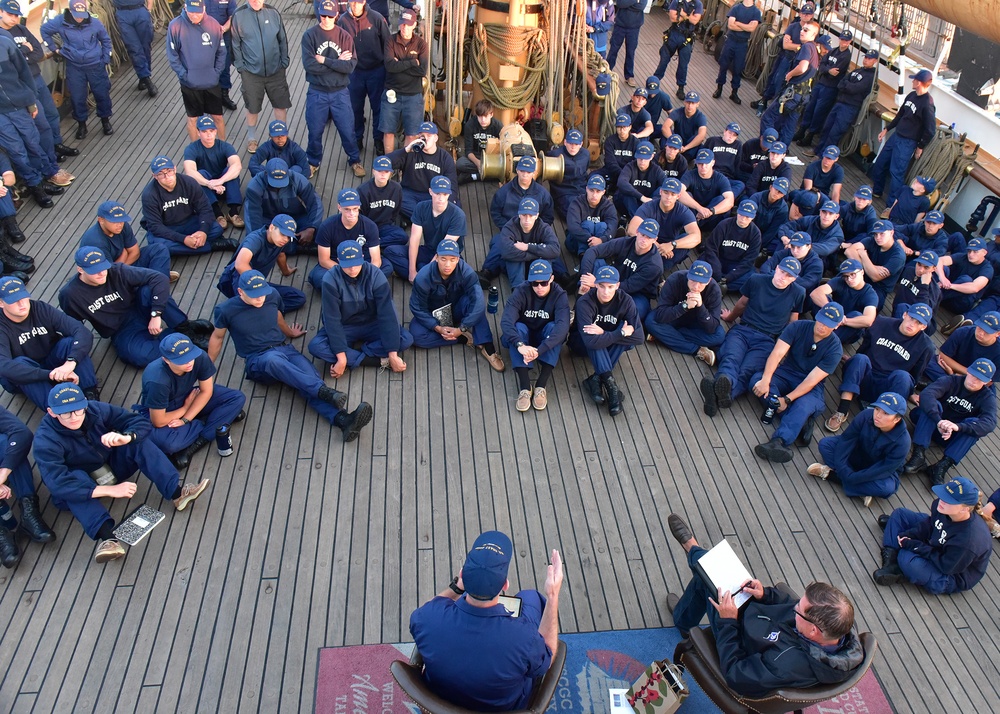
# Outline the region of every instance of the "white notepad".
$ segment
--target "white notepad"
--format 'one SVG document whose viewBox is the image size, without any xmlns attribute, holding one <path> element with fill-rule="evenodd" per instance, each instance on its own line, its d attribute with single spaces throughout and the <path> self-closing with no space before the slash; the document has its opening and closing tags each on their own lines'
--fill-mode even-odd
<svg viewBox="0 0 1000 714">
<path fill-rule="evenodd" d="M 739 591 L 745 582 L 754 579 L 726 539 L 722 541 L 702 556 L 697 562 L 699 572 L 708 584 L 715 589 L 727 590 L 734 594 L 734 602 L 739 608 L 752 597 L 749 593 Z"/>
</svg>

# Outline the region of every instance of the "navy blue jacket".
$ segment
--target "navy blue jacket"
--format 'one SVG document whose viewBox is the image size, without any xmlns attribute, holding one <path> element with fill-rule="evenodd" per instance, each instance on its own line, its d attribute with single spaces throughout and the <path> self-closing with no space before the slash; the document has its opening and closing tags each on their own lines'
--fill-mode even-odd
<svg viewBox="0 0 1000 714">
<path fill-rule="evenodd" d="M 652 160 L 647 170 L 643 172 L 639 169 L 638 162 L 634 159 L 622 169 L 617 182 L 617 192 L 624 196 L 629 196 L 639 201 L 643 197 L 651 198 L 655 196 L 663 182 L 665 177 L 664 171 Z"/>
<path fill-rule="evenodd" d="M 596 288 L 577 299 L 575 322 L 583 343 L 588 350 L 605 349 L 613 345 L 619 344 L 635 346 L 641 344 L 645 339 L 642 324 L 632 297 L 620 288 L 608 303 L 602 303 L 598 300 Z M 594 335 L 583 332 L 583 325 L 596 324 L 605 331 L 601 334 Z M 625 321 L 635 329 L 628 338 L 622 334 L 621 329 Z"/>
<path fill-rule="evenodd" d="M 607 195 L 603 196 L 596 207 L 591 208 L 586 195 L 578 197 L 571 202 L 567 209 L 566 230 L 567 238 L 574 238 L 582 244 L 586 244 L 590 237 L 597 237 L 605 242 L 612 239 L 617 229 L 618 221 L 618 214 L 613 202 Z"/>
<path fill-rule="evenodd" d="M 846 474 L 852 486 L 895 476 L 898 485 L 898 476 L 910 450 L 911 438 L 902 419 L 890 432 L 883 432 L 874 425 L 874 408 L 868 408 L 852 420 L 843 434 L 832 438 L 836 440 L 837 448 L 832 450 L 834 458 L 827 464 L 839 474 Z"/>
<path fill-rule="evenodd" d="M 840 201 L 840 219 L 846 242 L 855 242 L 864 238 L 873 232 L 875 223 L 878 219 L 877 213 L 870 203 L 862 211 L 858 211 L 854 201 Z"/>
<path fill-rule="evenodd" d="M 599 244 L 588 248 L 582 257 L 580 269 L 581 274 L 593 273 L 595 261 L 601 259 L 618 270 L 620 275 L 620 290 L 633 296 L 642 295 L 652 298 L 656 295 L 657 287 L 663 271 L 662 258 L 654 245 L 643 256 L 636 253 L 636 237 L 623 237 Z"/>
<path fill-rule="evenodd" d="M 529 283 L 523 282 L 514 289 L 504 308 L 501 324 L 501 332 L 506 343 L 513 347 L 520 339 L 516 324 L 524 324 L 530 332 L 539 333 L 550 323 L 555 323 L 549 336 L 536 347 L 540 355 L 559 346 L 566 340 L 570 326 L 570 309 L 567 294 L 561 286 L 553 283 L 548 294 L 539 298 Z"/>
<path fill-rule="evenodd" d="M 860 108 L 866 97 L 871 93 L 876 73 L 877 65 L 870 68 L 858 67 L 846 74 L 837 85 L 838 89 L 837 102 Z"/>
<path fill-rule="evenodd" d="M 0 85 L 0 112 L 5 114 L 24 109 L 36 103 L 35 85 L 28 65 L 21 52 L 8 34 L 4 33 L 0 35 L 0 76 L 4 77 Z"/>
<path fill-rule="evenodd" d="M 757 206 L 758 210 L 753 223 L 760 229 L 763 247 L 769 247 L 778 239 L 780 227 L 787 222 L 789 208 L 787 202 L 782 198 L 772 204 L 768 199 L 770 185 L 763 190 L 753 194 L 749 197 Z"/>
<path fill-rule="evenodd" d="M 68 8 L 60 16 L 50 19 L 41 26 L 42 39 L 51 51 L 57 51 L 68 62 L 80 67 L 91 67 L 109 64 L 111 60 L 112 46 L 111 39 L 104 25 L 95 16 L 89 16 L 79 23 L 73 19 Z M 62 40 L 61 47 L 54 41 L 57 34 Z"/>
<path fill-rule="evenodd" d="M 358 59 L 357 69 L 368 70 L 384 67 L 386 45 L 391 36 L 385 17 L 369 7 L 365 7 L 360 17 L 355 17 L 349 8 L 340 14 L 336 23 L 353 37 L 355 48 L 354 52 Z"/>
<path fill-rule="evenodd" d="M 795 283 L 803 288 L 807 296 L 821 283 L 824 268 L 823 260 L 812 248 L 806 255 L 804 259 L 800 260 L 801 266 L 801 271 Z M 792 256 L 790 248 L 782 248 L 777 251 L 758 269 L 761 274 L 773 274 L 775 269 L 784 258 Z"/>
<path fill-rule="evenodd" d="M 934 381 L 920 393 L 920 409 L 928 414 L 935 423 L 943 419 L 951 421 L 959 426 L 959 432 L 980 438 L 992 432 L 997 424 L 995 391 L 990 385 L 974 392 L 966 389 L 964 385 L 965 379 L 964 375 L 948 375 Z"/>
<path fill-rule="evenodd" d="M 820 61 L 816 80 L 818 84 L 829 87 L 836 87 L 839 83 L 845 72 L 850 68 L 852 47 L 842 50 L 838 47 L 828 52 Z M 828 74 L 832 68 L 840 70 L 837 75 Z"/>
<path fill-rule="evenodd" d="M 186 11 L 182 11 L 180 15 L 169 22 L 166 50 L 169 64 L 177 75 L 182 86 L 197 89 L 204 89 L 219 86 L 220 77 L 227 60 L 227 50 L 220 25 L 217 21 L 206 14 L 197 26 L 188 19 Z M 209 43 L 204 43 L 202 38 L 206 33 L 209 37 Z"/>
<path fill-rule="evenodd" d="M 721 310 L 722 298 L 720 286 L 713 278 L 702 292 L 702 305 L 692 309 L 686 309 L 686 296 L 689 291 L 686 271 L 676 271 L 669 275 L 659 293 L 654 320 L 661 324 L 670 324 L 676 327 L 697 327 L 710 334 L 716 331 L 721 324 Z"/>
<path fill-rule="evenodd" d="M 31 448 L 33 437 L 32 432 L 20 420 L 4 407 L 0 406 L 0 434 L 5 434 L 6 442 L 3 446 L 3 451 L 0 455 L 0 468 L 6 468 L 13 471 L 25 461 Z"/>
<path fill-rule="evenodd" d="M 448 304 L 454 305 L 464 297 L 468 300 L 468 308 L 463 320 L 462 328 L 471 327 L 485 315 L 485 302 L 476 272 L 465 261 L 460 259 L 456 269 L 446 281 L 441 275 L 436 262 L 432 261 L 419 270 L 413 284 L 409 305 L 414 321 L 432 331 L 439 324 L 437 320 L 431 312 Z"/>
<path fill-rule="evenodd" d="M 615 4 L 615 10 L 616 12 L 614 25 L 624 28 L 639 28 L 643 25 L 644 19 L 644 9 L 645 3 L 638 0 L 617 0 Z"/>
<path fill-rule="evenodd" d="M 316 229 L 323 220 L 323 205 L 314 187 L 304 173 L 288 172 L 289 184 L 281 188 L 273 188 L 267 182 L 267 172 L 261 172 L 250 180 L 247 186 L 245 196 L 245 209 L 247 221 L 255 230 L 267 224 L 277 215 L 284 213 L 290 215 L 296 220 L 297 230 L 311 227 Z"/>
<path fill-rule="evenodd" d="M 752 271 L 754 267 L 754 262 L 760 252 L 761 244 L 761 231 L 752 221 L 746 229 L 739 228 L 735 217 L 723 219 L 702 243 L 701 259 L 707 262 L 713 267 L 713 277 L 719 279 L 734 280 Z"/>
<path fill-rule="evenodd" d="M 559 257 L 560 249 L 559 241 L 551 225 L 537 218 L 530 234 L 523 234 L 518 216 L 509 220 L 500 232 L 497 245 L 504 261 L 517 262 L 531 262 L 537 259 L 555 260 Z M 513 245 L 517 242 L 523 242 L 529 245 L 527 251 L 521 251 Z"/>
<path fill-rule="evenodd" d="M 821 259 L 839 250 L 840 246 L 844 241 L 843 231 L 838 221 L 834 220 L 830 227 L 823 228 L 820 223 L 820 219 L 817 215 L 803 217 L 794 221 L 789 221 L 780 227 L 778 233 L 779 237 L 790 236 L 796 232 L 803 232 L 809 234 L 812 240 L 812 253 L 816 253 Z"/>
<path fill-rule="evenodd" d="M 520 201 L 527 197 L 535 199 L 539 206 L 539 219 L 550 225 L 554 223 L 554 212 L 553 201 L 548 191 L 538 182 L 533 180 L 527 189 L 522 189 L 515 177 L 500 187 L 494 195 L 490 205 L 490 217 L 497 229 L 501 230 L 511 218 L 517 218 Z"/>
<path fill-rule="evenodd" d="M 322 282 L 322 319 L 333 353 L 338 354 L 346 352 L 348 343 L 343 329 L 345 325 L 358 326 L 377 324 L 381 341 L 388 352 L 398 351 L 400 346 L 400 322 L 393 303 L 389 284 L 384 274 L 371 264 L 366 262 L 357 277 L 351 279 L 338 264 L 326 272 Z"/>
<path fill-rule="evenodd" d="M 933 236 L 927 235 L 924 222 L 920 222 L 907 224 L 895 227 L 894 236 L 908 248 L 918 254 L 926 250 L 933 250 L 939 257 L 947 253 L 947 245 L 948 233 L 942 229 Z M 910 259 L 916 259 L 915 255 Z"/>
<path fill-rule="evenodd" d="M 963 521 L 955 521 L 937 511 L 938 498 L 931 503 L 931 514 L 919 526 L 899 534 L 920 542 L 912 552 L 929 561 L 932 566 L 940 572 L 955 577 L 956 591 L 968 590 L 981 580 L 986 571 L 993 548 L 988 526 L 982 518 L 975 514 Z"/>
<path fill-rule="evenodd" d="M 252 178 L 262 172 L 267 161 L 273 158 L 279 158 L 285 161 L 289 168 L 298 167 L 303 174 L 307 176 L 310 170 L 307 155 L 300 145 L 289 138 L 285 145 L 280 148 L 270 139 L 260 144 L 257 150 L 251 157 L 249 161 L 249 172 Z"/>
<path fill-rule="evenodd" d="M 911 261 L 904 269 L 896 287 L 893 305 L 905 304 L 926 303 L 934 313 L 941 299 L 941 289 L 935 272 L 931 272 L 931 281 L 926 285 L 916 278 L 916 263 Z"/>
</svg>

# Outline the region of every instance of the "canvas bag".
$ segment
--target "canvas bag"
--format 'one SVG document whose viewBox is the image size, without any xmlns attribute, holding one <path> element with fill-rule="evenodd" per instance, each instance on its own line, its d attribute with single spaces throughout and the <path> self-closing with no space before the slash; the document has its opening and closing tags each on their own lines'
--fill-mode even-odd
<svg viewBox="0 0 1000 714">
<path fill-rule="evenodd" d="M 626 694 L 628 703 L 638 714 L 671 714 L 677 711 L 690 692 L 681 677 L 681 669 L 668 660 L 653 662 L 633 684 Z"/>
</svg>

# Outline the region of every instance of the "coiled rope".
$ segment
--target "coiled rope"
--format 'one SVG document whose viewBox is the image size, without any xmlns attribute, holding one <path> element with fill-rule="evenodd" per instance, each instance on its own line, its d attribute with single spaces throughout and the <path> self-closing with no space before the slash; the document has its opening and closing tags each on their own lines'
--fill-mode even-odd
<svg viewBox="0 0 1000 714">
<path fill-rule="evenodd" d="M 469 57 L 469 70 L 472 80 L 479 84 L 483 93 L 497 108 L 520 109 L 528 104 L 535 102 L 540 95 L 548 72 L 548 41 L 545 31 L 539 28 L 512 27 L 504 25 L 480 23 L 476 25 L 472 35 Z M 490 76 L 489 55 L 498 58 L 502 63 L 519 67 L 526 71 L 521 85 L 511 87 L 500 87 Z M 513 57 L 526 51 L 529 58 L 525 64 L 517 62 Z"/>
</svg>

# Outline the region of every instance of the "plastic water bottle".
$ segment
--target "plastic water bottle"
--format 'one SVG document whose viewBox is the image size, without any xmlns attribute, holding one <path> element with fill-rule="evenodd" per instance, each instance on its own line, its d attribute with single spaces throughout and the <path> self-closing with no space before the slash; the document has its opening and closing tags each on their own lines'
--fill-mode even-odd
<svg viewBox="0 0 1000 714">
<path fill-rule="evenodd" d="M 226 457 L 233 454 L 233 444 L 230 433 L 230 429 L 228 425 L 222 425 L 216 429 L 216 440 L 217 450 L 220 456 Z"/>
<path fill-rule="evenodd" d="M 780 404 L 778 395 L 772 393 L 767 400 L 765 408 L 761 417 L 761 424 L 768 425 L 772 424 L 774 417 L 778 410 Z"/>
<path fill-rule="evenodd" d="M 16 529 L 18 525 L 18 521 L 17 520 L 11 511 L 9 506 L 5 500 L 0 500 L 0 526 L 12 531 Z"/>
<path fill-rule="evenodd" d="M 498 312 L 499 298 L 499 291 L 497 286 L 492 286 L 489 291 L 488 295 L 487 312 L 491 314 L 495 314 Z"/>
</svg>

